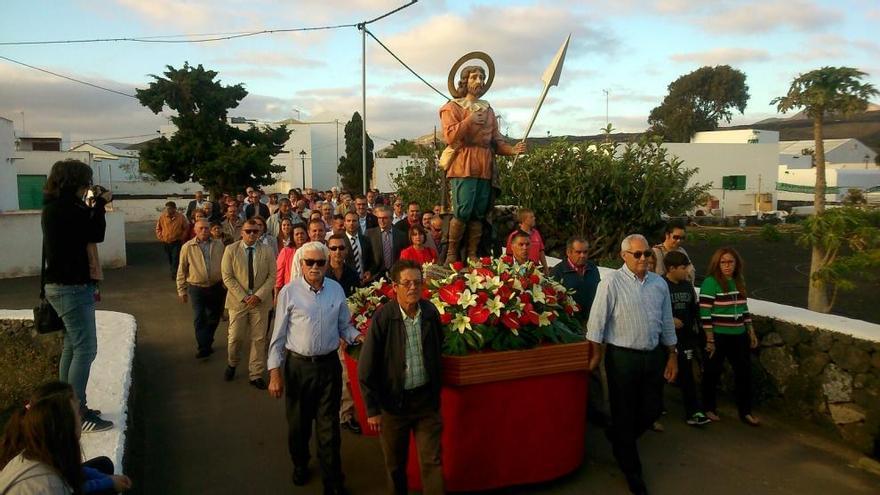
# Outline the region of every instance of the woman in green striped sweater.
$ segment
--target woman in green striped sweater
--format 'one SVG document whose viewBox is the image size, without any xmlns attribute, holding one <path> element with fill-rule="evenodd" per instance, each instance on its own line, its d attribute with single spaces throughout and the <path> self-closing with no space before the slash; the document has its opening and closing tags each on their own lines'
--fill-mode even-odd
<svg viewBox="0 0 880 495">
<path fill-rule="evenodd" d="M 700 289 L 700 315 L 706 338 L 706 348 L 709 358 L 706 363 L 703 381 L 703 398 L 707 416 L 714 421 L 719 421 L 716 404 L 716 389 L 725 359 L 731 363 L 735 377 L 736 400 L 740 419 L 745 423 L 756 427 L 760 422 L 751 412 L 751 380 L 750 349 L 756 348 L 758 342 L 751 323 L 751 317 L 748 310 L 743 272 L 744 268 L 740 255 L 732 248 L 720 248 L 712 255 L 706 277 Z"/>
</svg>

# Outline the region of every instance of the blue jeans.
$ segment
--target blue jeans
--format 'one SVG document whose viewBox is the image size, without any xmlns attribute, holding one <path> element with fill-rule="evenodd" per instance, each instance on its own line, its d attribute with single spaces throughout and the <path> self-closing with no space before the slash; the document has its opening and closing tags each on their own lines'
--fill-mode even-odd
<svg viewBox="0 0 880 495">
<path fill-rule="evenodd" d="M 75 285 L 46 284 L 45 289 L 47 299 L 62 319 L 65 326 L 62 352 L 59 365 L 59 380 L 71 384 L 80 401 L 82 409 L 87 406 L 86 389 L 90 373 L 90 369 L 97 352 L 94 288 L 93 284 Z"/>
</svg>

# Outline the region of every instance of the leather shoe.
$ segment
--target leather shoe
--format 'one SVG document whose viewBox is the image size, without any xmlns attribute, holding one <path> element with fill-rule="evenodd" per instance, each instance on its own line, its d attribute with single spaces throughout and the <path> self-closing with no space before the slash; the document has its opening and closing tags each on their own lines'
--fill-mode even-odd
<svg viewBox="0 0 880 495">
<path fill-rule="evenodd" d="M 294 468 L 292 479 L 294 485 L 301 486 L 305 485 L 308 481 L 310 477 L 310 473 L 307 467 L 298 467 L 300 466 Z"/>
<path fill-rule="evenodd" d="M 203 359 L 209 357 L 212 353 L 213 355 L 213 350 L 211 349 L 202 349 L 197 352 L 196 357 L 198 359 Z"/>
<path fill-rule="evenodd" d="M 267 385 L 263 378 L 258 378 L 253 380 L 250 380 L 249 384 L 260 390 L 265 390 L 267 389 Z"/>
<path fill-rule="evenodd" d="M 234 377 L 236 368 L 232 366 L 227 366 L 225 371 L 224 373 L 224 377 L 225 381 L 232 381 Z"/>
<path fill-rule="evenodd" d="M 362 429 L 358 422 L 353 418 L 351 418 L 346 421 L 341 422 L 341 427 L 350 431 L 356 434 L 362 434 Z"/>
</svg>

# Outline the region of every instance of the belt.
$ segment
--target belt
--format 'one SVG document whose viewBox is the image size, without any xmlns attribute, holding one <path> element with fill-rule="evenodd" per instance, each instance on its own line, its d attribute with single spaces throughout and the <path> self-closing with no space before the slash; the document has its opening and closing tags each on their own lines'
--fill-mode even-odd
<svg viewBox="0 0 880 495">
<path fill-rule="evenodd" d="M 303 361 L 316 363 L 326 361 L 331 359 L 338 360 L 339 358 L 338 353 L 338 349 L 336 349 L 331 352 L 326 354 L 321 355 L 309 356 L 300 354 L 293 351 L 288 350 L 288 353 L 292 358 Z"/>
<path fill-rule="evenodd" d="M 412 389 L 404 389 L 403 394 L 406 396 L 410 396 L 419 394 L 425 392 L 429 391 L 430 385 L 426 384 Z"/>
<path fill-rule="evenodd" d="M 634 349 L 630 348 L 617 346 L 612 344 L 605 344 L 608 348 L 616 351 L 620 351 L 628 353 L 640 354 L 644 355 L 649 354 L 656 352 L 659 346 L 649 350 Z"/>
</svg>

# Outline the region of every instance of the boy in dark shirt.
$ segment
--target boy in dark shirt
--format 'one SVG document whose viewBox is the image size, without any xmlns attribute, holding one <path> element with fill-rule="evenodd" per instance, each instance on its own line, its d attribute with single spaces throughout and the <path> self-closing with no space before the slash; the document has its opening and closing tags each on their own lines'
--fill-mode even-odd
<svg viewBox="0 0 880 495">
<path fill-rule="evenodd" d="M 697 358 L 697 352 L 700 347 L 699 320 L 699 306 L 693 286 L 689 279 L 689 271 L 690 261 L 684 253 L 673 251 L 666 254 L 664 261 L 666 269 L 665 278 L 669 288 L 675 327 L 678 341 L 678 383 L 681 390 L 685 411 L 685 417 L 687 424 L 694 426 L 709 424 L 710 420 L 701 410 L 698 399 L 696 386 L 693 374 L 693 365 Z"/>
</svg>

